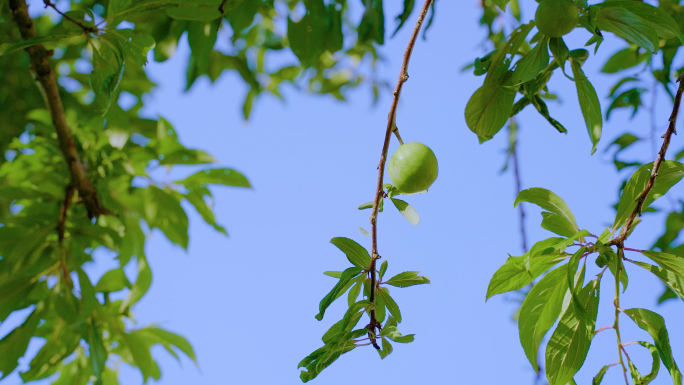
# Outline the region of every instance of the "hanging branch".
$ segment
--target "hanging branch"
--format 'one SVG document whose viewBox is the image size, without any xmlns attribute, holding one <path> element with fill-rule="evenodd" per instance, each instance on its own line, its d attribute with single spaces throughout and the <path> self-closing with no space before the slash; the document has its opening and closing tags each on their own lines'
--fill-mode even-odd
<svg viewBox="0 0 684 385">
<path fill-rule="evenodd" d="M 393 132 L 394 132 L 401 144 L 402 141 L 396 126 L 396 112 L 401 91 L 404 83 L 408 80 L 409 76 L 407 71 L 412 51 L 416 41 L 422 24 L 433 0 L 426 0 L 420 13 L 414 29 L 405 52 L 399 77 L 397 84 L 393 93 L 393 98 L 388 117 L 388 121 L 380 162 L 378 166 L 378 179 L 375 197 L 371 214 L 370 219 L 372 230 L 372 248 L 371 261 L 369 269 L 370 281 L 370 292 L 369 301 L 375 304 L 375 293 L 377 288 L 376 267 L 376 260 L 382 257 L 377 252 L 377 217 L 380 201 L 383 197 L 383 191 L 384 169 L 387 156 L 390 139 Z M 369 331 L 369 336 L 375 349 L 381 349 L 375 341 L 376 331 L 380 329 L 381 325 L 376 318 L 375 309 L 371 307 L 370 314 L 370 322 L 366 327 Z"/>
<path fill-rule="evenodd" d="M 54 72 L 50 64 L 50 54 L 40 43 L 26 48 L 30 57 L 31 67 L 36 76 L 36 80 L 41 84 L 45 99 L 50 111 L 52 119 L 57 135 L 60 149 L 66 161 L 71 177 L 71 184 L 78 192 L 79 196 L 83 201 L 91 218 L 110 213 L 101 203 L 96 188 L 87 177 L 84 167 L 80 161 L 76 149 L 72 133 L 66 121 L 64 110 Z M 34 24 L 28 13 L 28 7 L 25 0 L 10 0 L 9 4 L 15 21 L 23 38 L 26 39 L 37 36 Z"/>
<path fill-rule="evenodd" d="M 636 206 L 631 214 L 628 218 L 620 233 L 620 235 L 611 241 L 611 245 L 622 246 L 629 233 L 635 219 L 642 214 L 644 202 L 648 194 L 654 185 L 660 167 L 665 158 L 666 152 L 670 143 L 672 135 L 677 133 L 675 127 L 683 92 L 684 94 L 684 71 L 677 79 L 679 86 L 675 96 L 673 109 L 669 121 L 669 125 L 667 130 L 663 136 L 663 143 L 653 166 L 650 177 L 644 189 L 636 199 Z"/>
</svg>

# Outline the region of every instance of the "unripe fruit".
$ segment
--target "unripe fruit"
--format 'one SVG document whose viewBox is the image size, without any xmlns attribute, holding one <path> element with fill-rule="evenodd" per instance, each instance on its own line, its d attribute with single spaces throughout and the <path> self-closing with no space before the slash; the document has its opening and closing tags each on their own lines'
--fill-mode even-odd
<svg viewBox="0 0 684 385">
<path fill-rule="evenodd" d="M 388 165 L 388 173 L 392 184 L 402 192 L 408 194 L 423 191 L 429 188 L 437 178 L 438 172 L 438 166 L 436 157 L 430 148 L 421 143 L 415 142 L 403 143 L 394 153 L 389 160 Z"/>
<path fill-rule="evenodd" d="M 579 12 L 577 4 L 572 0 L 541 0 L 537 8 L 535 15 L 535 24 L 540 32 L 547 36 L 557 38 L 567 34 L 573 30 L 579 24 Z"/>
</svg>

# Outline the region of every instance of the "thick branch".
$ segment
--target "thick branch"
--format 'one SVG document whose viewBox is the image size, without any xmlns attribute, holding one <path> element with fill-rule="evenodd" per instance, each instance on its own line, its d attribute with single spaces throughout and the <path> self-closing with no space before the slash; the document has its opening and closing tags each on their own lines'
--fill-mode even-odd
<svg viewBox="0 0 684 385">
<path fill-rule="evenodd" d="M 636 200 L 636 207 L 630 215 L 622 229 L 620 235 L 611 242 L 612 245 L 618 245 L 623 244 L 628 235 L 636 217 L 641 215 L 646 197 L 654 185 L 660 167 L 665 158 L 666 152 L 669 146 L 673 134 L 676 134 L 676 123 L 683 92 L 684 94 L 684 71 L 677 79 L 679 86 L 675 96 L 673 109 L 669 121 L 669 125 L 667 130 L 663 136 L 663 143 L 653 166 L 650 177 L 644 189 Z"/>
<path fill-rule="evenodd" d="M 380 162 L 378 166 L 378 179 L 375 198 L 370 219 L 372 230 L 372 252 L 371 263 L 369 268 L 370 282 L 370 295 L 369 300 L 375 304 L 375 294 L 377 286 L 376 271 L 376 260 L 380 258 L 377 249 L 377 216 L 379 208 L 379 203 L 383 196 L 384 168 L 387 156 L 389 144 L 392 132 L 396 132 L 396 113 L 399 99 L 403 85 L 408 79 L 408 67 L 412 51 L 416 41 L 422 24 L 433 0 L 426 0 L 420 13 L 404 55 L 400 75 L 395 89 L 393 93 L 393 99 L 388 117 L 388 121 Z M 376 318 L 374 308 L 370 312 L 370 322 L 367 328 L 374 334 L 376 329 L 382 327 Z M 379 349 L 379 345 L 375 344 L 376 349 Z M 398 140 L 401 140 L 397 133 Z"/>
<path fill-rule="evenodd" d="M 41 84 L 57 135 L 60 149 L 66 161 L 71 177 L 71 185 L 75 187 L 86 206 L 90 217 L 97 217 L 110 212 L 103 207 L 98 196 L 97 191 L 86 175 L 85 169 L 79 160 L 72 133 L 67 123 L 54 72 L 50 64 L 50 54 L 42 45 L 38 44 L 25 49 L 29 54 L 32 69 L 36 76 L 36 80 Z M 25 39 L 37 36 L 33 22 L 28 13 L 28 7 L 25 0 L 10 0 L 9 2 L 14 20 L 18 26 L 21 36 Z"/>
</svg>

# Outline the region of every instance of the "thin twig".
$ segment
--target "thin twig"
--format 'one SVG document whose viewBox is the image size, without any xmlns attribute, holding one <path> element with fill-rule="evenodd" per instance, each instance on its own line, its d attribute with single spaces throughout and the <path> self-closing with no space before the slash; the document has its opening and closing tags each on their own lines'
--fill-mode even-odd
<svg viewBox="0 0 684 385">
<path fill-rule="evenodd" d="M 66 187 L 64 200 L 60 210 L 59 219 L 57 228 L 58 236 L 58 245 L 60 252 L 60 266 L 63 279 L 69 288 L 73 288 L 73 283 L 70 278 L 69 274 L 70 274 L 65 258 L 66 252 L 64 245 L 66 220 L 69 206 L 71 202 L 74 192 L 74 187 L 70 185 Z"/>
<path fill-rule="evenodd" d="M 66 14 L 57 9 L 55 4 L 54 4 L 49 0 L 43 0 L 45 8 L 51 7 L 59 14 L 66 19 L 80 27 L 86 33 L 90 33 L 97 34 L 99 31 L 97 27 L 91 26 L 87 26 L 80 22 L 75 20 Z"/>
<path fill-rule="evenodd" d="M 521 176 L 517 148 L 518 140 L 517 129 L 517 125 L 511 117 L 511 124 L 515 124 L 515 131 L 510 133 L 515 136 L 512 140 L 510 156 L 512 157 L 516 192 L 516 198 L 522 190 Z M 522 203 L 518 205 L 519 209 L 519 222 L 523 252 L 527 252 L 528 250 L 526 233 L 524 204 Z"/>
<path fill-rule="evenodd" d="M 64 240 L 65 226 L 67 216 L 68 208 L 71 202 L 73 196 L 74 190 L 73 186 L 68 186 L 65 191 L 65 196 L 64 201 L 60 209 L 59 219 L 57 228 L 58 236 L 59 243 L 61 244 Z"/>
<path fill-rule="evenodd" d="M 624 256 L 624 244 L 618 244 L 618 256 L 615 277 L 615 297 L 614 301 L 615 309 L 614 328 L 616 332 L 618 352 L 619 356 L 619 362 L 623 368 L 623 372 L 626 384 L 630 385 L 627 377 L 627 370 L 623 360 L 622 354 L 623 352 L 619 325 L 620 303 L 620 275 L 623 269 L 622 259 Z"/>
<path fill-rule="evenodd" d="M 376 260 L 380 258 L 377 249 L 377 216 L 379 208 L 379 203 L 383 196 L 384 168 L 387 156 L 390 139 L 393 131 L 399 138 L 396 126 L 396 111 L 400 95 L 403 85 L 408 79 L 408 67 L 412 51 L 416 41 L 422 24 L 433 0 L 426 0 L 420 13 L 414 29 L 405 52 L 399 77 L 396 87 L 393 93 L 393 99 L 388 117 L 388 121 L 380 162 L 378 166 L 378 179 L 375 197 L 371 214 L 370 221 L 372 229 L 372 251 L 371 262 L 369 267 L 370 283 L 370 294 L 369 298 L 370 302 L 375 303 L 376 281 Z M 376 330 L 381 330 L 381 325 L 376 318 L 375 309 L 370 309 L 370 323 L 366 326 L 369 330 L 369 337 L 376 336 Z M 373 339 L 373 346 L 377 349 L 381 349 Z"/>
<path fill-rule="evenodd" d="M 669 121 L 668 129 L 662 137 L 663 143 L 652 168 L 651 175 L 644 189 L 636 199 L 636 207 L 628 218 L 620 233 L 620 235 L 611 241 L 610 245 L 623 245 L 631 229 L 633 223 L 636 217 L 641 215 L 645 199 L 654 185 L 660 167 L 665 158 L 666 152 L 669 146 L 673 134 L 676 134 L 676 123 L 683 92 L 684 94 L 684 71 L 677 79 L 679 86 L 675 96 L 673 109 Z"/>
<path fill-rule="evenodd" d="M 227 0 L 222 0 L 221 5 L 220 3 L 219 9 L 221 16 L 218 20 L 217 26 L 216 30 L 219 31 L 222 25 L 222 21 L 225 16 L 226 11 L 225 7 L 227 2 Z"/>
<path fill-rule="evenodd" d="M 71 185 L 75 187 L 86 206 L 90 218 L 110 213 L 101 203 L 96 189 L 87 176 L 84 168 L 79 159 L 72 133 L 67 123 L 55 75 L 50 63 L 50 54 L 40 43 L 26 48 L 30 57 L 31 67 L 36 76 L 36 80 L 41 84 L 57 135 L 60 149 L 64 157 L 71 175 Z M 26 39 L 38 36 L 28 12 L 28 7 L 25 0 L 10 0 L 9 4 L 15 21 L 23 38 Z"/>
</svg>

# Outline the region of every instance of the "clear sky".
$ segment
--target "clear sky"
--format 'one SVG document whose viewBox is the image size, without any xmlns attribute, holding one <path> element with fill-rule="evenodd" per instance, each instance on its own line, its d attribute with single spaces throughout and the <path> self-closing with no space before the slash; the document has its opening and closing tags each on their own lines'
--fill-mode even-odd
<svg viewBox="0 0 684 385">
<path fill-rule="evenodd" d="M 321 336 L 347 310 L 344 303 L 334 303 L 322 321 L 315 320 L 319 301 L 336 282 L 322 272 L 346 268 L 347 258 L 328 241 L 334 237 L 350 237 L 370 249 L 370 238 L 358 230 L 359 225 L 369 231 L 368 211 L 358 211 L 356 206 L 373 199 L 391 92 L 385 92 L 375 108 L 367 86 L 348 93 L 348 103 L 288 88 L 284 103 L 272 97 L 260 98 L 248 123 L 242 121 L 241 104 L 246 88 L 234 73 L 212 85 L 202 77 L 188 93 L 183 93 L 188 48 L 184 47 L 170 62 L 149 64 L 149 76 L 160 85 L 149 99 L 144 113 L 169 119 L 186 145 L 210 152 L 224 165 L 245 173 L 253 189 L 215 188 L 217 218 L 230 234 L 226 238 L 205 224 L 190 206 L 190 244 L 188 252 L 170 245 L 161 232 L 153 232 L 147 251 L 153 274 L 153 287 L 134 310 L 140 326 L 155 322 L 188 338 L 195 348 L 200 368 L 184 357 L 180 365 L 160 347 L 153 349 L 162 371 L 161 384 L 300 384 L 297 362 L 322 345 Z M 428 193 L 404 198 L 420 213 L 421 224 L 414 228 L 390 206 L 379 217 L 379 253 L 389 262 L 388 277 L 403 271 L 418 271 L 430 277 L 432 284 L 392 290 L 405 318 L 398 328 L 405 334 L 416 333 L 416 341 L 408 345 L 394 344 L 395 352 L 382 361 L 371 347 L 359 348 L 343 356 L 316 379 L 314 384 L 385 383 L 532 384 L 535 375 L 521 348 L 516 324 L 512 319 L 516 296 L 499 295 L 484 303 L 488 280 L 509 255 L 522 255 L 512 173 L 501 173 L 507 140 L 505 132 L 481 146 L 465 124 L 464 111 L 467 100 L 484 80 L 460 68 L 484 53 L 485 31 L 479 28 L 479 1 L 438 1 L 437 16 L 426 41 L 418 40 L 400 103 L 397 123 L 404 141 L 419 141 L 431 147 L 439 160 L 439 177 Z M 564 136 L 529 109 L 520 115 L 520 158 L 523 187 L 546 187 L 564 198 L 576 216 L 579 226 L 597 234 L 613 221 L 619 181 L 605 147 L 625 130 L 647 138 L 651 128 L 648 114 L 629 121 L 629 113 L 617 110 L 606 124 L 598 150 L 593 156 L 572 81 L 556 75 L 550 87 L 560 95 L 561 103 L 549 103 L 550 112 L 570 131 Z M 645 307 L 665 315 L 676 359 L 684 366 L 684 307 L 680 300 L 655 305 L 663 284 L 629 266 L 630 287 L 622 298 L 622 308 Z M 576 377 L 578 384 L 587 384 L 602 366 L 617 361 L 615 333 L 606 330 L 595 337 L 586 364 Z M 595 85 L 605 111 L 607 93 L 618 77 L 597 73 L 609 55 L 625 46 L 609 37 L 596 57 L 591 54 L 584 71 Z M 377 75 L 394 85 L 411 28 L 405 28 L 383 47 Z M 662 217 L 648 214 L 628 242 L 628 247 L 649 248 L 663 227 Z M 598 328 L 612 323 L 612 276 L 604 281 Z M 529 244 L 552 235 L 539 227 L 539 208 L 526 205 Z M 671 106 L 662 94 L 656 112 L 658 137 L 665 131 Z M 111 255 L 101 254 L 88 270 L 94 280 L 114 263 Z M 623 341 L 650 338 L 622 317 Z M 570 49 L 581 48 L 591 35 L 579 28 L 565 39 Z M 627 350 L 643 371 L 650 367 L 650 355 L 633 345 Z M 143 383 L 139 372 L 122 366 L 122 385 Z M 632 158 L 651 161 L 649 142 L 631 152 Z M 623 375 L 615 367 L 606 374 L 604 384 L 618 384 Z M 385 1 L 387 21 L 400 12 L 398 1 Z M 523 19 L 532 18 L 533 1 L 523 1 Z M 654 384 L 672 383 L 664 367 Z M 673 153 L 682 147 L 681 135 L 674 138 Z M 20 383 L 16 372 L 2 383 Z M 680 183 L 672 191 L 681 197 L 684 189 Z M 391 152 L 399 145 L 393 138 Z M 179 175 L 195 170 L 179 169 Z"/>
</svg>

